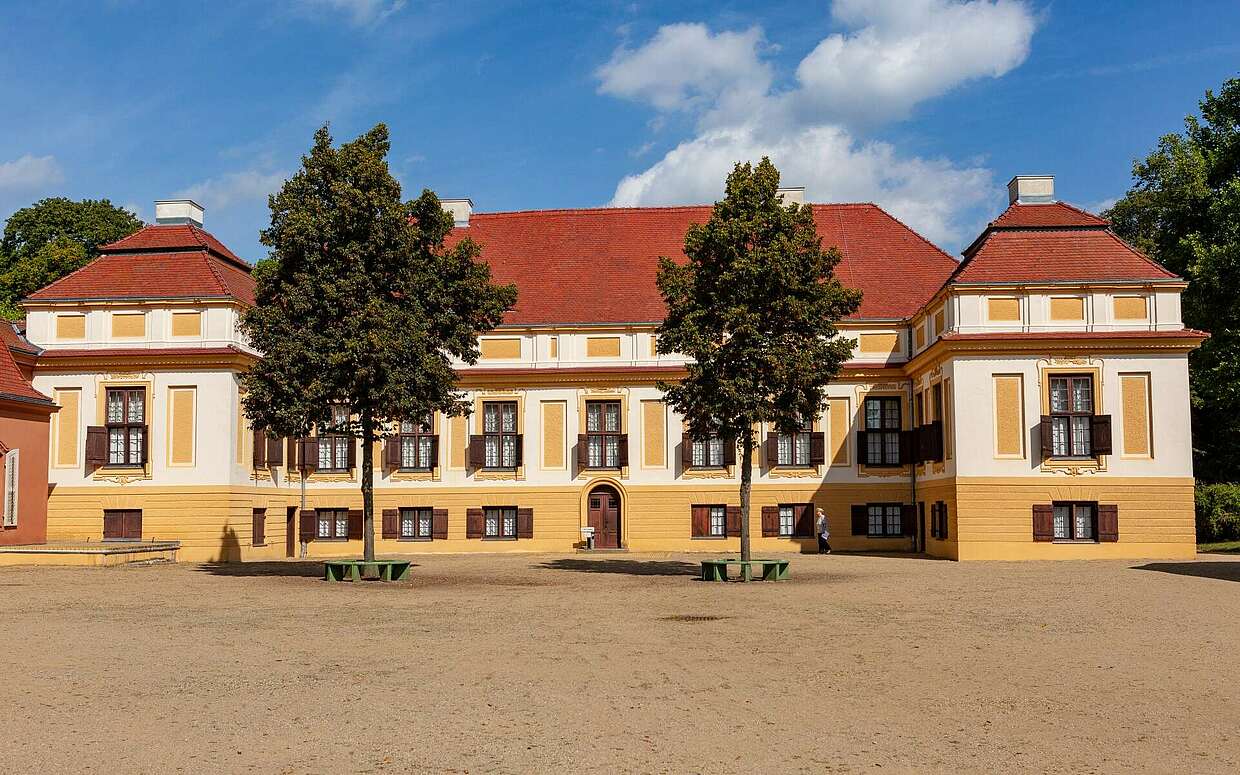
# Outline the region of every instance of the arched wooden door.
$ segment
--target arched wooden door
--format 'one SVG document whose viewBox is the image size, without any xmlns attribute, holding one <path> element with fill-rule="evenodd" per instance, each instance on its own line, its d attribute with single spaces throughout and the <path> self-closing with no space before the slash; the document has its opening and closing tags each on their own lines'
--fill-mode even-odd
<svg viewBox="0 0 1240 775">
<path fill-rule="evenodd" d="M 613 549 L 620 548 L 621 530 L 621 505 L 618 493 L 611 486 L 600 486 L 590 493 L 588 501 L 588 525 L 595 529 L 595 548 L 604 549 Z"/>
</svg>

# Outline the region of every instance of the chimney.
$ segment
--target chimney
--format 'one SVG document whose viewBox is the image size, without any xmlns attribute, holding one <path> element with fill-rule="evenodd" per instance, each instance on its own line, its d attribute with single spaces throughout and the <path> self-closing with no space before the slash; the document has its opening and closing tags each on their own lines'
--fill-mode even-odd
<svg viewBox="0 0 1240 775">
<path fill-rule="evenodd" d="M 157 224 L 165 225 L 182 224 L 191 224 L 199 227 L 203 227 L 204 207 L 189 199 L 177 199 L 175 200 L 156 200 L 155 205 L 155 220 Z"/>
<path fill-rule="evenodd" d="M 441 202 L 443 209 L 452 215 L 456 227 L 468 227 L 469 221 L 473 206 L 472 200 L 468 198 L 458 198 L 456 199 L 442 199 Z"/>
<path fill-rule="evenodd" d="M 805 204 L 805 186 L 798 187 L 788 187 L 778 189 L 777 194 L 785 205 L 792 204 L 796 204 L 801 205 Z"/>
<path fill-rule="evenodd" d="M 1019 175 L 1012 178 L 1007 184 L 1010 204 L 1026 204 L 1051 203 L 1055 201 L 1054 194 L 1054 177 L 1050 175 Z"/>
</svg>

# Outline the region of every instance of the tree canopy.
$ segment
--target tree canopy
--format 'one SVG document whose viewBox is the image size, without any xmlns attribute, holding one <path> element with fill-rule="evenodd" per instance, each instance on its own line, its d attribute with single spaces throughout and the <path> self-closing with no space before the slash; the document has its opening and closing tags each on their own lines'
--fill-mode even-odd
<svg viewBox="0 0 1240 775">
<path fill-rule="evenodd" d="M 144 223 L 130 212 L 114 205 L 108 199 L 76 201 L 61 197 L 48 198 L 16 211 L 7 219 L 0 243 L 0 313 L 11 317 L 22 315 L 16 303 L 34 291 L 85 265 L 97 255 L 98 246 L 120 239 L 141 229 Z"/>
<path fill-rule="evenodd" d="M 389 424 L 435 411 L 457 416 L 469 412 L 458 384 L 452 358 L 471 364 L 479 358 L 477 335 L 496 326 L 516 300 L 515 286 L 494 286 L 477 244 L 467 238 L 448 248 L 444 243 L 454 223 L 434 193 L 425 189 L 416 200 L 402 202 L 400 185 L 390 174 L 386 158 L 390 145 L 387 127 L 380 124 L 362 136 L 336 148 L 326 125 L 315 133 L 313 149 L 302 160 L 302 167 L 269 201 L 271 224 L 260 236 L 272 253 L 254 268 L 257 304 L 242 317 L 242 330 L 265 356 L 243 377 L 245 411 L 254 426 L 280 436 L 304 436 L 317 427 L 361 439 L 366 559 L 373 559 L 372 443 L 390 434 Z M 345 425 L 333 425 L 332 407 L 347 407 L 350 419 Z"/>
<path fill-rule="evenodd" d="M 691 435 L 700 438 L 714 433 L 741 445 L 741 545 L 744 560 L 749 554 L 748 516 L 755 424 L 767 423 L 784 432 L 795 432 L 803 416 L 817 416 L 823 407 L 825 388 L 851 354 L 853 342 L 837 337 L 836 322 L 859 308 L 861 292 L 844 287 L 832 274 L 841 257 L 835 248 L 823 249 L 809 205 L 784 204 L 778 193 L 780 172 L 764 157 L 758 165 L 737 164 L 727 179 L 724 198 L 715 204 L 708 223 L 691 226 L 685 237 L 686 264 L 661 256 L 657 283 L 668 310 L 657 337 L 659 353 L 681 353 L 691 358 L 684 381 L 663 385 L 669 403 L 685 417 Z"/>
<path fill-rule="evenodd" d="M 1210 481 L 1236 481 L 1240 474 L 1240 303 L 1240 156 L 1240 79 L 1230 79 L 1217 94 L 1209 90 L 1200 104 L 1201 116 L 1187 116 L 1184 133 L 1163 135 L 1154 151 L 1133 165 L 1134 187 L 1107 212 L 1117 233 L 1190 283 L 1182 296 L 1182 314 L 1186 326 L 1210 331 L 1211 336 L 1190 358 L 1195 468 L 1198 477 Z"/>
</svg>

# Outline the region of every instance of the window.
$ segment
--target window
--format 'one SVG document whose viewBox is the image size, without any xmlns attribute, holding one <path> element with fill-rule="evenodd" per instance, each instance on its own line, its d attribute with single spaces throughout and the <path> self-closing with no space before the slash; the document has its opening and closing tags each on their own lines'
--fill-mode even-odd
<svg viewBox="0 0 1240 775">
<path fill-rule="evenodd" d="M 797 507 L 790 505 L 780 505 L 778 508 L 778 536 L 790 536 L 794 535 L 796 520 Z"/>
<path fill-rule="evenodd" d="M 943 391 L 942 382 L 932 385 L 932 397 L 931 408 L 933 412 L 933 421 L 942 421 L 944 415 L 943 406 Z"/>
<path fill-rule="evenodd" d="M 513 507 L 490 507 L 484 509 L 484 537 L 498 539 L 515 539 L 517 535 L 517 509 Z"/>
<path fill-rule="evenodd" d="M 1093 411 L 1093 390 L 1092 379 L 1089 375 L 1053 376 L 1050 380 L 1050 402 L 1051 442 L 1052 456 L 1057 457 L 1087 458 L 1092 456 L 1091 432 Z"/>
<path fill-rule="evenodd" d="M 900 504 L 867 504 L 868 524 L 867 534 L 872 537 L 885 536 L 902 536 L 902 508 Z"/>
<path fill-rule="evenodd" d="M 797 432 L 789 434 L 779 433 L 777 443 L 777 456 L 776 461 L 778 466 L 807 466 L 811 464 L 811 436 L 813 432 L 813 417 L 802 417 Z"/>
<path fill-rule="evenodd" d="M 319 509 L 316 513 L 318 522 L 316 536 L 319 540 L 348 540 L 348 509 Z"/>
<path fill-rule="evenodd" d="M 399 538 L 405 540 L 430 540 L 432 536 L 432 525 L 433 509 L 428 508 L 400 508 L 400 527 Z"/>
<path fill-rule="evenodd" d="M 691 466 L 695 468 L 704 468 L 721 467 L 725 466 L 724 445 L 722 438 L 716 434 L 711 434 L 702 439 L 690 439 L 691 449 Z"/>
<path fill-rule="evenodd" d="M 106 426 L 108 442 L 108 466 L 140 466 L 146 463 L 146 437 L 145 390 L 141 388 L 107 388 L 106 393 Z"/>
<path fill-rule="evenodd" d="M 20 479 L 19 469 L 20 459 L 19 449 L 10 449 L 4 455 L 4 470 L 3 514 L 2 527 L 14 527 L 18 526 Z"/>
<path fill-rule="evenodd" d="M 323 471 L 345 471 L 350 469 L 350 452 L 353 445 L 352 436 L 339 432 L 348 428 L 349 414 L 347 407 L 333 405 L 330 425 L 318 440 L 318 470 Z"/>
<path fill-rule="evenodd" d="M 620 401 L 591 401 L 586 403 L 586 418 L 587 466 L 591 468 L 620 468 L 621 406 Z"/>
<path fill-rule="evenodd" d="M 874 397 L 865 399 L 865 417 L 866 441 L 863 463 L 872 466 L 899 466 L 901 461 L 901 412 L 900 399 L 896 397 Z"/>
<path fill-rule="evenodd" d="M 265 539 L 265 522 L 266 516 L 265 509 L 253 508 L 252 529 L 252 546 L 264 546 L 266 542 Z"/>
<path fill-rule="evenodd" d="M 721 505 L 707 507 L 708 513 L 708 535 L 712 537 L 722 537 L 726 535 L 726 507 Z"/>
<path fill-rule="evenodd" d="M 518 445 L 517 426 L 517 402 L 486 402 L 483 406 L 483 427 L 485 458 L 484 467 L 495 469 L 512 469 L 517 467 L 517 449 Z"/>
<path fill-rule="evenodd" d="M 1053 503 L 1053 536 L 1055 540 L 1068 540 L 1091 541 L 1095 540 L 1097 532 L 1095 528 L 1097 513 L 1097 503 Z"/>
<path fill-rule="evenodd" d="M 434 467 L 433 452 L 434 442 L 433 417 L 428 414 L 417 420 L 405 420 L 400 423 L 400 470 L 430 470 Z"/>
</svg>

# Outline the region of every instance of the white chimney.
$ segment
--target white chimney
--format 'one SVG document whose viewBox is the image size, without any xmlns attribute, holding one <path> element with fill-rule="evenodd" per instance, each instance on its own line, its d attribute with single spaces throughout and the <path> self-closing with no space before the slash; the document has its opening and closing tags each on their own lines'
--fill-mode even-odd
<svg viewBox="0 0 1240 775">
<path fill-rule="evenodd" d="M 777 194 L 785 205 L 792 204 L 796 204 L 801 205 L 805 204 L 805 186 L 798 187 L 788 187 L 778 189 Z"/>
<path fill-rule="evenodd" d="M 458 198 L 456 199 L 442 199 L 441 202 L 443 209 L 453 216 L 454 224 L 458 227 L 465 227 L 469 225 L 469 221 L 473 206 L 472 200 L 468 198 Z"/>
<path fill-rule="evenodd" d="M 155 223 L 164 225 L 177 224 L 192 224 L 202 228 L 204 220 L 204 207 L 189 199 L 178 199 L 176 200 L 156 200 L 155 205 Z"/>
<path fill-rule="evenodd" d="M 1054 194 L 1054 177 L 1050 175 L 1019 175 L 1012 178 L 1007 185 L 1010 204 L 1026 204 L 1051 203 L 1055 201 Z"/>
</svg>

